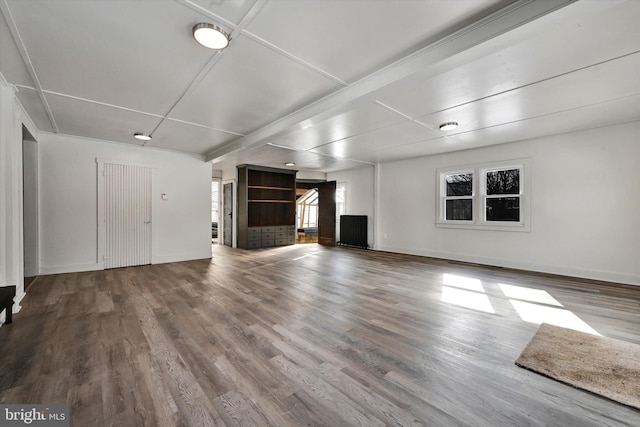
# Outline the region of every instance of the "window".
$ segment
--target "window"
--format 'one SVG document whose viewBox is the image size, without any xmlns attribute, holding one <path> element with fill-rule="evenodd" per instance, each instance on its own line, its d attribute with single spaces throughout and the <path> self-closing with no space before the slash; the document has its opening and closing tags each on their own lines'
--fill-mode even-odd
<svg viewBox="0 0 640 427">
<path fill-rule="evenodd" d="M 484 183 L 483 199 L 484 213 L 484 220 L 488 222 L 496 222 L 500 221 L 515 222 L 521 222 L 520 211 L 520 175 L 521 168 L 508 168 L 510 169 L 487 170 L 483 171 Z"/>
<path fill-rule="evenodd" d="M 491 164 L 483 164 L 460 168 L 438 169 L 438 196 L 436 224 L 439 227 L 466 228 L 473 228 L 493 230 L 529 231 L 529 211 L 525 199 L 527 191 L 525 191 L 528 180 L 525 175 L 529 172 L 530 159 L 522 159 L 513 161 Z"/>
<path fill-rule="evenodd" d="M 317 227 L 318 209 L 318 193 L 317 189 L 310 189 L 296 201 L 297 209 L 297 223 L 298 228 L 308 228 Z"/>
<path fill-rule="evenodd" d="M 340 220 L 340 216 L 346 214 L 346 183 L 342 182 L 343 183 L 337 183 L 336 188 L 335 198 L 336 206 L 336 221 L 339 222 Z"/>
<path fill-rule="evenodd" d="M 473 221 L 473 172 L 463 172 L 459 173 L 445 174 L 443 182 L 445 187 L 444 192 L 445 194 L 444 199 L 444 219 L 447 221 Z"/>
</svg>

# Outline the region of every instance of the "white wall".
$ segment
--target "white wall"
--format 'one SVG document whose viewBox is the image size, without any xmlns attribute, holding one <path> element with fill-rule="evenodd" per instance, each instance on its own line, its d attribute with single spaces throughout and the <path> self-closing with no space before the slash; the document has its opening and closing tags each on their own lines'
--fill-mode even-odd
<svg viewBox="0 0 640 427">
<path fill-rule="evenodd" d="M 640 155 L 640 122 L 626 124 L 508 144 L 389 163 L 379 165 L 378 221 L 379 249 L 389 251 L 422 255 L 634 284 L 640 284 L 640 174 L 637 166 Z M 515 232 L 436 228 L 436 168 L 505 160 L 530 157 L 531 163 L 531 232 Z M 349 191 L 358 191 L 352 186 Z"/>
<path fill-rule="evenodd" d="M 211 165 L 197 156 L 81 138 L 41 133 L 39 139 L 40 239 L 40 265 L 42 274 L 102 269 L 102 261 L 98 258 L 97 213 L 97 167 L 96 158 L 151 164 L 155 166 L 152 199 L 154 213 L 153 263 L 168 262 L 211 257 L 210 232 Z M 161 200 L 160 193 L 167 193 L 169 200 Z"/>
<path fill-rule="evenodd" d="M 24 276 L 29 277 L 34 277 L 38 275 L 39 269 L 38 200 L 38 147 L 36 141 L 24 139 L 23 144 L 23 223 L 24 265 Z"/>
<path fill-rule="evenodd" d="M 9 286 L 16 286 L 16 295 L 12 312 L 18 312 L 20 308 L 19 303 L 24 296 L 23 271 L 22 180 L 22 112 L 15 97 L 15 87 L 8 84 L 0 73 L 0 287 Z M 4 322 L 6 315 L 3 310 L 0 316 L 0 322 Z"/>
<path fill-rule="evenodd" d="M 327 173 L 327 180 L 339 183 L 346 183 L 346 215 L 368 215 L 368 245 L 373 248 L 375 244 L 375 193 L 375 170 L 374 166 L 364 166 L 360 168 L 336 172 Z M 337 223 L 336 230 L 336 239 L 339 240 L 339 226 Z"/>
</svg>

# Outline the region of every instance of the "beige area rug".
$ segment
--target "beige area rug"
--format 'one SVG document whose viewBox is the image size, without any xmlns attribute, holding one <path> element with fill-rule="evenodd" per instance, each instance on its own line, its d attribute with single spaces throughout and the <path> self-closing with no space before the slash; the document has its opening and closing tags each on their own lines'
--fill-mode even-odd
<svg viewBox="0 0 640 427">
<path fill-rule="evenodd" d="M 640 409 L 640 345 L 580 332 L 543 323 L 516 362 L 516 365 L 547 376 L 578 388 L 586 390 L 635 408 Z"/>
</svg>

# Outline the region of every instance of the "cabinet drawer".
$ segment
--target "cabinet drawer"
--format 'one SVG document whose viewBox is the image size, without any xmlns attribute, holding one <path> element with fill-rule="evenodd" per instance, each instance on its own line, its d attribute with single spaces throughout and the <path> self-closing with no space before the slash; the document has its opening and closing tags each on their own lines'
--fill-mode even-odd
<svg viewBox="0 0 640 427">
<path fill-rule="evenodd" d="M 248 229 L 247 227 L 247 232 L 249 235 L 254 234 L 260 234 L 262 230 L 262 228 L 260 227 L 249 227 Z"/>
<path fill-rule="evenodd" d="M 275 232 L 275 227 L 262 227 L 261 229 L 263 234 L 266 233 L 271 233 Z"/>
<path fill-rule="evenodd" d="M 262 236 L 258 233 L 254 233 L 252 234 L 248 234 L 247 236 L 247 240 L 250 241 L 260 241 Z"/>
<path fill-rule="evenodd" d="M 277 239 L 281 239 L 288 238 L 290 234 L 285 231 L 279 231 L 275 233 L 275 237 L 277 241 Z"/>
<path fill-rule="evenodd" d="M 286 226 L 283 227 L 285 227 L 285 231 L 295 232 L 296 230 L 296 226 L 294 225 L 290 225 Z"/>
<path fill-rule="evenodd" d="M 275 231 L 278 232 L 285 232 L 289 230 L 289 226 L 277 226 L 276 228 L 275 226 Z"/>
<path fill-rule="evenodd" d="M 275 246 L 275 242 L 272 238 L 272 240 L 262 240 L 262 245 L 260 245 L 264 248 L 267 247 L 271 247 Z"/>
<path fill-rule="evenodd" d="M 253 241 L 248 241 L 247 247 L 250 249 L 253 249 L 262 247 L 261 242 L 260 240 L 257 240 Z"/>
<path fill-rule="evenodd" d="M 264 241 L 265 240 L 274 240 L 275 236 L 275 233 L 271 232 L 272 233 L 267 233 L 263 232 L 261 235 L 261 239 Z"/>
<path fill-rule="evenodd" d="M 279 239 L 276 239 L 276 246 L 279 246 L 292 245 L 295 243 L 295 239 L 287 238 L 283 238 Z"/>
</svg>

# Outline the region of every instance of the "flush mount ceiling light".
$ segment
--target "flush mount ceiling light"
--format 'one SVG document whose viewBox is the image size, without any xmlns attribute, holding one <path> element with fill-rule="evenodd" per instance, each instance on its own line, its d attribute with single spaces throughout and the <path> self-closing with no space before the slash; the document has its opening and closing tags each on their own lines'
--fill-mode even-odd
<svg viewBox="0 0 640 427">
<path fill-rule="evenodd" d="M 452 130 L 458 127 L 458 122 L 448 122 L 441 124 L 439 127 L 440 130 L 445 131 Z"/>
<path fill-rule="evenodd" d="M 199 23 L 194 26 L 192 30 L 194 39 L 203 46 L 212 49 L 220 50 L 226 48 L 231 40 L 229 34 L 216 25 L 208 23 Z"/>
<path fill-rule="evenodd" d="M 145 141 L 148 141 L 152 139 L 151 135 L 144 133 L 134 133 L 134 138 Z"/>
<path fill-rule="evenodd" d="M 286 161 L 285 166 L 289 166 L 290 167 L 295 166 L 295 163 L 293 162 L 287 162 Z"/>
</svg>

